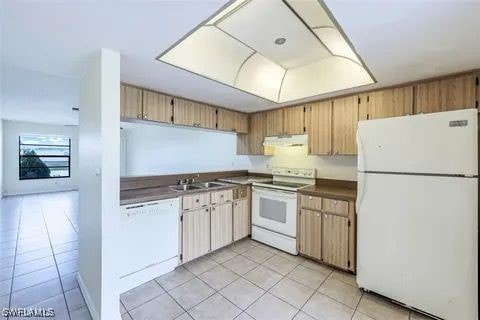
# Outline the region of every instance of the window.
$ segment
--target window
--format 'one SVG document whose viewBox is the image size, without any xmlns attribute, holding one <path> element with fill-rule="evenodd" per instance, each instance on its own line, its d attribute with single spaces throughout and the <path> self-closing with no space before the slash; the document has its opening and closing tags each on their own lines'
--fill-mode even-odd
<svg viewBox="0 0 480 320">
<path fill-rule="evenodd" d="M 21 135 L 19 138 L 19 176 L 20 180 L 54 178 L 66 178 L 70 177 L 70 169 L 71 163 L 70 159 L 71 149 L 71 141 L 69 137 L 65 136 L 37 135 Z"/>
</svg>

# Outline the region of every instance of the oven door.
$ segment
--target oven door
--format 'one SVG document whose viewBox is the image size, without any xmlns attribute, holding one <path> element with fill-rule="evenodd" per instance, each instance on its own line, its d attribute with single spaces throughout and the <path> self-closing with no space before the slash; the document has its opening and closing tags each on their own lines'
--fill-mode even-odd
<svg viewBox="0 0 480 320">
<path fill-rule="evenodd" d="M 252 224 L 259 227 L 275 232 L 291 237 L 296 238 L 296 222 L 297 196 L 296 192 L 256 187 L 252 187 Z"/>
</svg>

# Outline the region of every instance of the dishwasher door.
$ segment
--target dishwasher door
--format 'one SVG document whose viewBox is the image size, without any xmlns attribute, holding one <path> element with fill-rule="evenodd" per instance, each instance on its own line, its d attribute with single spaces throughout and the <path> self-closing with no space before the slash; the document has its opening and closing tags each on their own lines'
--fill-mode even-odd
<svg viewBox="0 0 480 320">
<path fill-rule="evenodd" d="M 120 258 L 121 262 L 119 266 L 121 278 L 155 266 L 178 256 L 179 226 L 179 198 L 171 199 L 121 206 L 120 241 L 122 254 Z"/>
</svg>

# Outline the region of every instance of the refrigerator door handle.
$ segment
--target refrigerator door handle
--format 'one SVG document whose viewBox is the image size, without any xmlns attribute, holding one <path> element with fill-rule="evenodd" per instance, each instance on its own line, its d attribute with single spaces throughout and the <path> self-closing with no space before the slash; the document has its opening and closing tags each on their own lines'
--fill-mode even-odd
<svg viewBox="0 0 480 320">
<path fill-rule="evenodd" d="M 356 214 L 358 214 L 361 208 L 361 205 L 363 201 L 365 193 L 365 190 L 367 186 L 367 178 L 365 174 L 359 174 L 357 183 L 358 185 L 358 191 L 356 203 L 355 202 L 356 208 Z"/>
</svg>

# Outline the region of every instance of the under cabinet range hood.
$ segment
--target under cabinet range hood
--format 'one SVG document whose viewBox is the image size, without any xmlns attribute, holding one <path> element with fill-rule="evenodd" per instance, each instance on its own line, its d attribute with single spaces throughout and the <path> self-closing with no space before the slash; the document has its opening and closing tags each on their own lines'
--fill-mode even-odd
<svg viewBox="0 0 480 320">
<path fill-rule="evenodd" d="M 246 92 L 277 103 L 282 103 L 374 83 L 374 78 L 324 3 L 319 0 L 233 0 L 157 57 L 157 60 Z"/>
<path fill-rule="evenodd" d="M 265 137 L 264 140 L 263 145 L 265 146 L 272 147 L 276 147 L 280 146 L 284 147 L 289 146 L 287 147 L 294 146 L 300 146 L 307 145 L 308 143 L 308 135 L 282 135 L 280 136 L 273 136 Z"/>
</svg>

